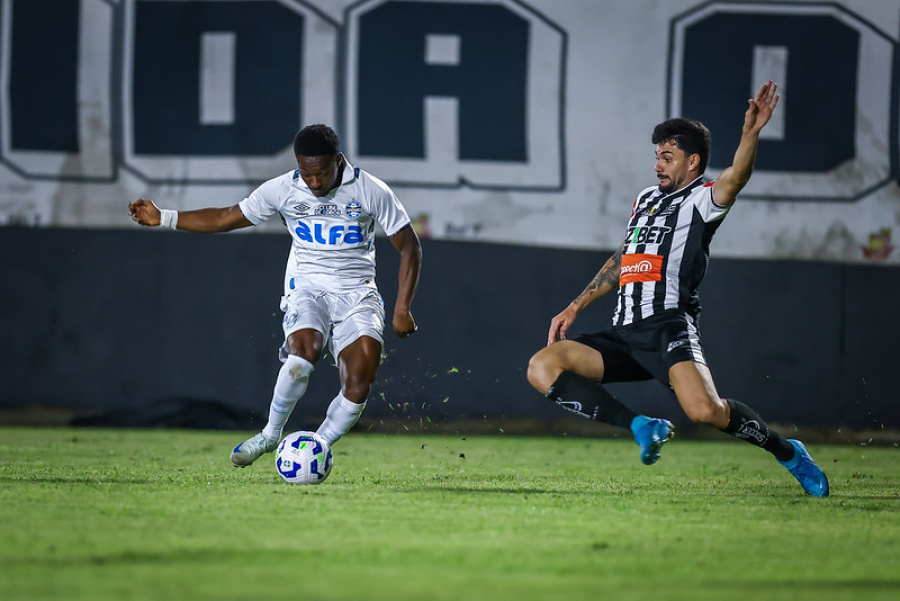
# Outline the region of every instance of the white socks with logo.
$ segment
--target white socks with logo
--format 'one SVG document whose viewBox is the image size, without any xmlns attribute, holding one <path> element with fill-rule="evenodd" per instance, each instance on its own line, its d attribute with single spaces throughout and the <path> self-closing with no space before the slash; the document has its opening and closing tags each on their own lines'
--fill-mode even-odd
<svg viewBox="0 0 900 601">
<path fill-rule="evenodd" d="M 313 364 L 296 355 L 288 355 L 278 374 L 269 411 L 268 423 L 262 431 L 263 435 L 269 439 L 276 440 L 280 439 L 284 427 L 296 404 L 306 391 L 310 375 L 314 368 Z"/>
<path fill-rule="evenodd" d="M 325 418 L 316 433 L 325 439 L 328 443 L 332 444 L 346 434 L 358 420 L 366 405 L 365 401 L 358 404 L 347 399 L 340 391 L 330 404 Z"/>
<path fill-rule="evenodd" d="M 298 401 L 306 391 L 310 376 L 314 368 L 313 364 L 296 355 L 289 355 L 279 371 L 274 388 L 267 424 L 262 432 L 265 437 L 274 440 L 280 439 L 285 425 Z M 330 444 L 338 440 L 352 428 L 358 420 L 366 405 L 365 401 L 359 404 L 350 401 L 340 391 L 328 408 L 325 419 L 316 432 Z"/>
</svg>

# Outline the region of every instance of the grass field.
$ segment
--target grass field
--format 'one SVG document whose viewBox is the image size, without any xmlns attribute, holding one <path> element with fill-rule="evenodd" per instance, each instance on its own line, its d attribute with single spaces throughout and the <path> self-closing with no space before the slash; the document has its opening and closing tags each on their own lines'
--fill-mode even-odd
<svg viewBox="0 0 900 601">
<path fill-rule="evenodd" d="M 810 451 L 831 478 L 831 498 L 807 499 L 797 483 L 767 453 L 733 441 L 673 441 L 653 468 L 640 465 L 634 444 L 625 440 L 351 434 L 335 445 L 335 468 L 327 482 L 314 488 L 282 484 L 268 455 L 247 470 L 232 469 L 227 454 L 244 433 L 227 432 L 0 428 L 0 596 L 1 600 L 254 599 L 380 600 L 675 599 L 900 599 L 900 448 L 810 445 Z"/>
</svg>

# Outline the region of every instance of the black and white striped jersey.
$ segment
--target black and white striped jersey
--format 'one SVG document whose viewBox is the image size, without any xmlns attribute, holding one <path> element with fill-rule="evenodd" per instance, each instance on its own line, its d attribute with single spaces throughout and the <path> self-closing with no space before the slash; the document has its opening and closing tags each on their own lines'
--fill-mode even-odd
<svg viewBox="0 0 900 601">
<path fill-rule="evenodd" d="M 613 317 L 613 325 L 619 326 L 631 324 L 668 309 L 680 309 L 695 317 L 700 313 L 698 287 L 708 268 L 710 241 L 729 209 L 715 204 L 712 194 L 712 183 L 699 178 L 683 188 L 670 194 L 663 194 L 656 185 L 640 192 L 634 203 L 623 250 L 617 302 Z"/>
</svg>

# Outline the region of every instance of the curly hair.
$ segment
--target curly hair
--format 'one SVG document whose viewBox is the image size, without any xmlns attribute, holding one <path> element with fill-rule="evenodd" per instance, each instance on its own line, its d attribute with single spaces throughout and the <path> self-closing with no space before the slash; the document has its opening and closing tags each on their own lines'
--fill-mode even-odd
<svg viewBox="0 0 900 601">
<path fill-rule="evenodd" d="M 711 139 L 709 129 L 699 121 L 682 118 L 673 118 L 660 123 L 654 128 L 651 138 L 652 144 L 659 144 L 663 142 L 671 142 L 677 147 L 684 151 L 686 155 L 699 154 L 700 158 L 699 170 L 700 174 L 704 173 L 709 160 L 711 149 Z"/>
<path fill-rule="evenodd" d="M 326 156 L 336 155 L 341 152 L 340 138 L 332 128 L 323 124 L 315 124 L 304 127 L 296 134 L 293 145 L 294 152 L 295 156 Z"/>
</svg>

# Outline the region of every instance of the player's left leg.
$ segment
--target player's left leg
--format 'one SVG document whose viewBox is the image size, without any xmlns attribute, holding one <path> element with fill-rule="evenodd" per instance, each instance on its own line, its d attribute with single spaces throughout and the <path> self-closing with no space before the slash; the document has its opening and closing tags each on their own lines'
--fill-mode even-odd
<svg viewBox="0 0 900 601">
<path fill-rule="evenodd" d="M 284 428 L 296 404 L 304 394 L 314 366 L 321 356 L 327 333 L 331 327 L 329 307 L 323 302 L 321 292 L 308 289 L 297 291 L 282 300 L 284 315 L 282 325 L 286 341 L 279 352 L 283 364 L 277 376 L 270 404 L 267 424 L 260 433 L 236 445 L 231 454 L 231 461 L 237 467 L 247 467 L 264 454 L 273 451 L 277 446 Z"/>
<path fill-rule="evenodd" d="M 367 398 L 381 362 L 385 319 L 383 301 L 376 290 L 364 289 L 350 293 L 329 296 L 335 321 L 331 339 L 331 352 L 336 357 L 340 376 L 341 389 L 329 405 L 325 419 L 316 432 L 331 444 L 337 441 L 355 425 L 365 408 Z"/>
<path fill-rule="evenodd" d="M 662 445 L 674 436 L 674 427 L 668 420 L 639 415 L 617 399 L 603 386 L 602 381 L 638 381 L 653 377 L 629 356 L 625 345 L 606 331 L 598 334 L 582 336 L 574 340 L 560 340 L 538 351 L 529 362 L 527 376 L 529 383 L 548 398 L 567 410 L 583 417 L 631 430 L 640 449 L 641 462 L 652 466 L 659 458 Z"/>
<path fill-rule="evenodd" d="M 308 328 L 293 332 L 287 337 L 286 344 L 288 353 L 277 376 L 269 409 L 268 420 L 263 430 L 254 436 L 238 444 L 231 453 L 231 461 L 237 467 L 245 467 L 251 464 L 261 456 L 275 449 L 281 437 L 283 429 L 299 399 L 304 395 L 315 363 L 321 355 L 324 337 L 321 332 Z"/>
<path fill-rule="evenodd" d="M 341 351 L 338 360 L 341 384 L 341 390 L 330 404 L 324 420 L 316 432 L 330 444 L 336 442 L 355 425 L 365 408 L 367 398 L 375 379 L 381 358 L 382 346 L 381 341 L 369 336 L 362 336 Z"/>
<path fill-rule="evenodd" d="M 770 428 L 766 422 L 748 406 L 732 399 L 725 399 L 719 396 L 710 371 L 705 364 L 693 361 L 680 361 L 669 369 L 669 380 L 679 402 L 687 415 L 692 421 L 712 426 L 736 438 L 744 440 L 769 452 L 796 477 L 807 493 L 814 496 L 828 496 L 828 483 L 825 475 L 812 460 L 805 448 L 799 441 L 788 440 Z"/>
</svg>

